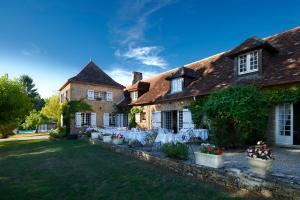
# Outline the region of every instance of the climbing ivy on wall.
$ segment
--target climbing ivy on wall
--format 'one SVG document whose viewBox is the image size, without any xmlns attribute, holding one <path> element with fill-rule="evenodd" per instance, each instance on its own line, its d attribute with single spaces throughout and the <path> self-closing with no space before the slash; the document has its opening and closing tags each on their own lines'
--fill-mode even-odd
<svg viewBox="0 0 300 200">
<path fill-rule="evenodd" d="M 135 114 L 138 113 L 139 113 L 143 112 L 143 108 L 134 107 L 130 109 L 129 116 L 129 124 L 130 128 L 135 128 L 137 126 L 135 118 Z"/>
<path fill-rule="evenodd" d="M 243 144 L 252 144 L 259 140 L 264 139 L 267 126 L 270 109 L 276 105 L 286 102 L 294 103 L 300 100 L 300 90 L 299 86 L 295 86 L 288 88 L 274 88 L 265 90 L 261 90 L 251 85 L 239 85 L 235 86 L 231 86 L 220 90 L 202 99 L 194 101 L 190 106 L 194 123 L 199 127 L 209 127 L 219 145 L 228 146 L 237 146 Z M 208 120 L 203 120 L 204 116 L 206 116 Z"/>
<path fill-rule="evenodd" d="M 66 127 L 66 133 L 68 134 L 70 133 L 70 129 L 71 119 L 73 119 L 76 112 L 85 111 L 92 111 L 92 109 L 90 105 L 83 100 L 85 99 L 81 99 L 79 100 L 75 100 L 69 101 L 66 103 L 62 104 L 61 111 L 62 111 L 63 119 L 63 123 Z"/>
</svg>

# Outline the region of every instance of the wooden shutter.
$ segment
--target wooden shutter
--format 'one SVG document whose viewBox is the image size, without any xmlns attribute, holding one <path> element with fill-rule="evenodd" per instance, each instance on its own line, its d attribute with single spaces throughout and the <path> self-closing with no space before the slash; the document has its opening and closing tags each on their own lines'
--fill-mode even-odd
<svg viewBox="0 0 300 200">
<path fill-rule="evenodd" d="M 94 90 L 87 90 L 87 96 L 88 100 L 94 100 Z"/>
<path fill-rule="evenodd" d="M 92 127 L 96 127 L 96 113 L 91 113 L 91 125 Z"/>
<path fill-rule="evenodd" d="M 140 113 L 135 113 L 135 121 L 136 123 L 140 123 Z"/>
<path fill-rule="evenodd" d="M 106 93 L 107 99 L 106 97 L 107 101 L 112 101 L 113 99 L 113 93 L 109 91 L 107 91 Z"/>
<path fill-rule="evenodd" d="M 183 109 L 183 128 L 194 128 L 194 123 L 193 125 L 192 117 L 191 113 L 189 109 Z"/>
<path fill-rule="evenodd" d="M 82 127 L 81 126 L 81 113 L 80 112 L 76 112 L 75 115 L 75 126 L 78 128 Z"/>
<path fill-rule="evenodd" d="M 109 125 L 109 113 L 103 113 L 103 125 L 104 127 L 108 127 Z"/>
<path fill-rule="evenodd" d="M 161 128 L 161 111 L 155 111 L 153 112 L 152 113 L 152 128 Z"/>
</svg>

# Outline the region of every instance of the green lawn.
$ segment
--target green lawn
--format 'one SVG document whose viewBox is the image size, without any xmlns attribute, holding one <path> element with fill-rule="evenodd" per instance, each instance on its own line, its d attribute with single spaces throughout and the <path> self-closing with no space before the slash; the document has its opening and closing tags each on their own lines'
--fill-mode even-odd
<svg viewBox="0 0 300 200">
<path fill-rule="evenodd" d="M 54 141 L 40 140 L 33 140 L 29 141 L 20 141 L 0 142 L 0 199 L 23 199 L 102 199 L 181 199 L 230 199 L 227 193 L 218 189 L 190 178 L 186 178 L 178 176 L 170 172 L 147 163 L 129 158 L 109 151 L 98 146 L 94 146 L 90 145 L 86 142 L 77 140 Z"/>
</svg>

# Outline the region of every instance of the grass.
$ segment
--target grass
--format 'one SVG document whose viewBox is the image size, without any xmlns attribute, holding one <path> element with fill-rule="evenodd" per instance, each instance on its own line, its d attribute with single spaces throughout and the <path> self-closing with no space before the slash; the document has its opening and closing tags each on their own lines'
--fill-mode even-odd
<svg viewBox="0 0 300 200">
<path fill-rule="evenodd" d="M 84 141 L 74 140 L 48 141 L 49 140 L 29 140 L 25 141 L 18 141 L 0 142 L 0 194 L 1 200 L 8 199 L 57 199 L 140 199 L 175 199 L 231 199 L 227 193 L 213 186 L 202 183 L 191 178 L 178 176 L 168 171 L 147 163 L 114 153 L 100 147 L 90 145 Z"/>
<path fill-rule="evenodd" d="M 15 134 L 8 137 L 11 138 L 21 138 L 28 137 L 43 136 L 47 136 L 50 134 L 47 132 L 42 132 L 40 133 L 25 133 Z"/>
</svg>

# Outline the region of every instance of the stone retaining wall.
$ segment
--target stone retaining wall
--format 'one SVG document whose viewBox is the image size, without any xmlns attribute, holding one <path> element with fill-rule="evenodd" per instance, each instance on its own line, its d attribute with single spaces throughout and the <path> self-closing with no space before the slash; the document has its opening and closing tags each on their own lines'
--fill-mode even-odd
<svg viewBox="0 0 300 200">
<path fill-rule="evenodd" d="M 102 142 L 98 140 L 89 140 L 93 144 L 97 144 L 104 148 L 109 149 L 115 152 L 119 153 L 151 163 L 155 165 L 163 167 L 184 176 L 189 176 L 194 177 L 202 181 L 216 184 L 220 185 L 229 189 L 239 190 L 253 192 L 261 196 L 272 199 L 295 199 L 300 200 L 300 187 L 291 184 L 285 183 L 271 177 L 263 178 L 258 177 L 246 172 L 242 172 L 241 170 L 237 169 L 216 169 L 203 166 L 199 166 L 194 164 L 188 164 L 181 161 L 171 159 L 167 158 L 163 158 L 153 155 L 149 152 L 127 148 L 122 146 L 113 145 Z"/>
</svg>

